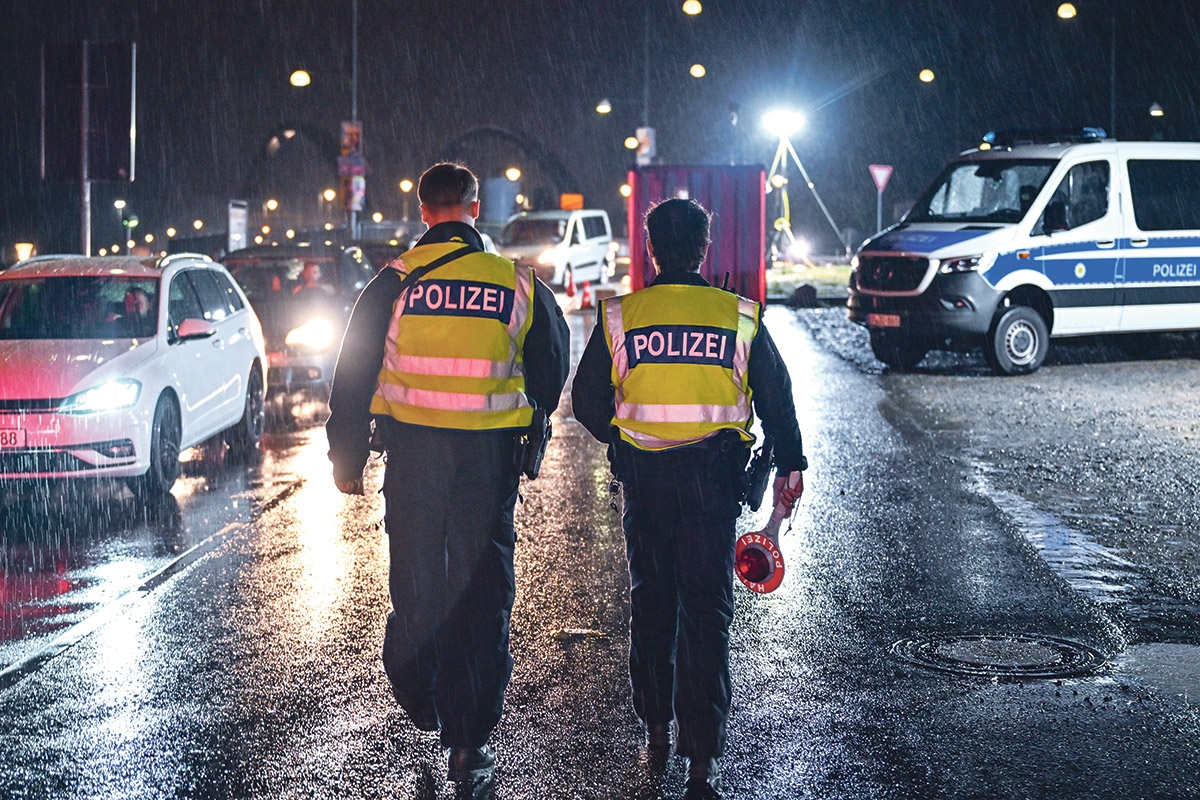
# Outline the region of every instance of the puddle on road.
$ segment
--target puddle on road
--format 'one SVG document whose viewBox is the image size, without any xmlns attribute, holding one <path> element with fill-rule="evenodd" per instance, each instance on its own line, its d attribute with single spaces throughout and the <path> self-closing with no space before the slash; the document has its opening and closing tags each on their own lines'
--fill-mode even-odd
<svg viewBox="0 0 1200 800">
<path fill-rule="evenodd" d="M 1111 662 L 1117 671 L 1153 688 L 1163 695 L 1200 707 L 1200 646 L 1183 644 L 1155 643 L 1129 646 Z"/>
</svg>

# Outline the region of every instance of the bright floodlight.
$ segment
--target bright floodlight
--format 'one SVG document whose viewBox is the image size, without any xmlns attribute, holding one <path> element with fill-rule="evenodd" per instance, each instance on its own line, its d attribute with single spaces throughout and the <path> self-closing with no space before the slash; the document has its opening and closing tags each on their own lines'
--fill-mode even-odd
<svg viewBox="0 0 1200 800">
<path fill-rule="evenodd" d="M 794 260 L 799 261 L 804 260 L 808 257 L 809 251 L 809 244 L 804 239 L 795 239 L 790 245 L 788 249 L 789 253 Z"/>
<path fill-rule="evenodd" d="M 780 109 L 769 112 L 763 117 L 762 123 L 767 132 L 780 138 L 788 138 L 800 130 L 805 125 L 805 119 L 803 115 L 794 111 Z"/>
</svg>

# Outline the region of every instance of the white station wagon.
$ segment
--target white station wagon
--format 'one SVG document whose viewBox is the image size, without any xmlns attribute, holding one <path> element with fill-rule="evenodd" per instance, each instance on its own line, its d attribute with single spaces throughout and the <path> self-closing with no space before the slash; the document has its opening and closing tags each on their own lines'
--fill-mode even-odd
<svg viewBox="0 0 1200 800">
<path fill-rule="evenodd" d="M 197 254 L 175 254 L 163 258 L 39 256 L 0 272 L 0 480 L 100 477 L 126 479 L 137 493 L 167 493 L 178 477 L 180 451 L 221 434 L 235 449 L 254 450 L 263 432 L 265 350 L 259 320 L 240 289 L 221 265 Z"/>
</svg>

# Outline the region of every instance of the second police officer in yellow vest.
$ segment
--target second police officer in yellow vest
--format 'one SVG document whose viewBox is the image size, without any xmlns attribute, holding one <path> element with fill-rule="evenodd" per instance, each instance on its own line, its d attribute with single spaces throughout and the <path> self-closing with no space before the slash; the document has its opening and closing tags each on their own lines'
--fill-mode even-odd
<svg viewBox="0 0 1200 800">
<path fill-rule="evenodd" d="M 726 721 L 730 707 L 729 628 L 733 615 L 733 568 L 737 522 L 744 493 L 753 409 L 776 444 L 775 497 L 790 508 L 803 492 L 799 473 L 806 468 L 788 372 L 762 322 L 760 305 L 709 285 L 698 272 L 709 248 L 709 214 L 695 201 L 674 199 L 656 205 L 647 215 L 648 250 L 658 275 L 650 286 L 626 296 L 605 300 L 573 381 L 573 414 L 597 440 L 609 444 L 609 457 L 624 494 L 623 522 L 631 584 L 630 675 L 635 710 L 645 725 L 650 747 L 668 748 L 672 720 L 677 728 L 676 752 L 689 760 L 685 798 L 721 798 L 722 786 L 718 761 L 724 750 Z"/>
</svg>

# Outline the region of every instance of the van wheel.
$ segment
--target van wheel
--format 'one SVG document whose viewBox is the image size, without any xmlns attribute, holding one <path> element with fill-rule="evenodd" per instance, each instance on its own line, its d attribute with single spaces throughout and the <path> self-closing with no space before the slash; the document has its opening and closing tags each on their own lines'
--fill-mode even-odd
<svg viewBox="0 0 1200 800">
<path fill-rule="evenodd" d="M 984 348 L 985 357 L 994 371 L 1001 375 L 1029 374 L 1037 370 L 1043 362 L 1048 351 L 1049 333 L 1045 320 L 1032 308 L 1024 306 L 1013 306 L 1005 311 L 994 324 Z"/>
<path fill-rule="evenodd" d="M 153 418 L 150 453 L 150 465 L 147 472 L 131 482 L 131 489 L 140 496 L 147 497 L 168 493 L 180 474 L 180 465 L 181 421 L 178 407 L 171 397 L 164 395 L 158 401 Z"/>
<path fill-rule="evenodd" d="M 909 339 L 888 331 L 876 330 L 871 330 L 869 334 L 871 349 L 877 359 L 895 370 L 905 371 L 913 368 L 921 361 L 927 351 L 925 347 Z"/>
</svg>

